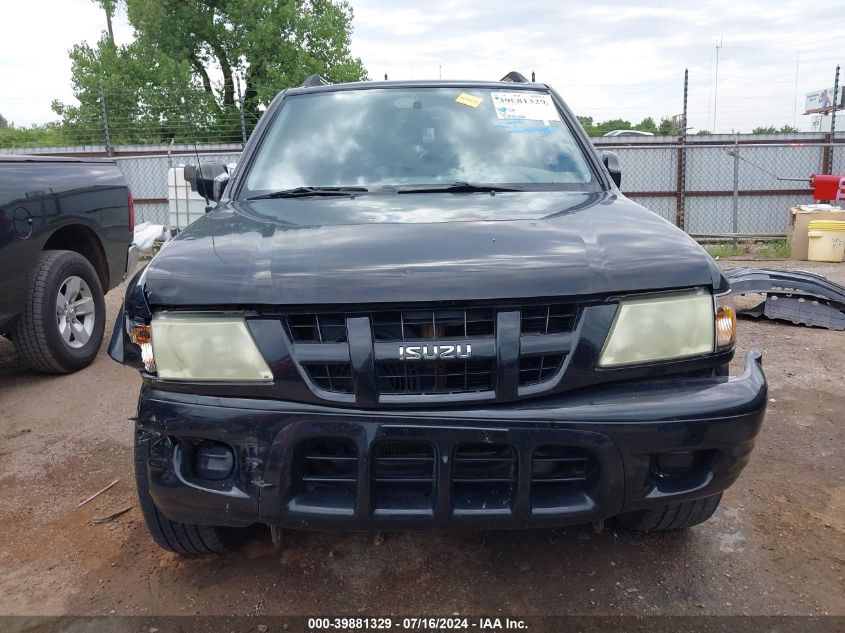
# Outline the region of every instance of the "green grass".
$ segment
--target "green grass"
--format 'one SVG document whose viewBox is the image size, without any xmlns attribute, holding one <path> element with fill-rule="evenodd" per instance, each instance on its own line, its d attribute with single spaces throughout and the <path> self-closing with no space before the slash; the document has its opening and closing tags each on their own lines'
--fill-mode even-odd
<svg viewBox="0 0 845 633">
<path fill-rule="evenodd" d="M 722 243 L 718 244 L 708 244 L 704 245 L 705 250 L 714 258 L 722 258 L 735 256 L 745 254 L 746 250 L 742 244 L 733 245 L 733 243 Z"/>
<path fill-rule="evenodd" d="M 735 245 L 732 241 L 702 245 L 710 255 L 716 258 L 723 258 L 743 256 L 748 256 L 759 259 L 774 259 L 789 258 L 790 250 L 787 240 L 760 241 L 746 240 L 738 241 Z"/>
<path fill-rule="evenodd" d="M 790 248 L 786 239 L 760 243 L 757 252 L 758 256 L 768 259 L 785 258 L 790 258 Z"/>
</svg>

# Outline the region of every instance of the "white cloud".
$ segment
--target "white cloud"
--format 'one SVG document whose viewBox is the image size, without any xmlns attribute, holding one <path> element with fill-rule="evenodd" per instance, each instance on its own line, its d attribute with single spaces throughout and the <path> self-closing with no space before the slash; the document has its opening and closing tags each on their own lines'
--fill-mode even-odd
<svg viewBox="0 0 845 633">
<path fill-rule="evenodd" d="M 845 59 L 838 44 L 843 32 L 833 17 L 842 12 L 840 0 L 818 0 L 811 6 L 799 1 L 710 0 L 633 5 L 629 2 L 566 2 L 559 0 L 523 0 L 518 3 L 489 0 L 428 0 L 424 2 L 385 0 L 351 0 L 355 13 L 352 51 L 362 58 L 372 78 L 410 79 L 443 78 L 497 79 L 509 71 L 536 72 L 538 80 L 552 84 L 578 113 L 600 119 L 620 117 L 638 121 L 645 116 L 666 116 L 681 113 L 684 67 L 690 68 L 689 124 L 700 130 L 712 128 L 713 79 L 716 38 L 723 36 L 719 70 L 717 127 L 720 131 L 749 130 L 755 126 L 792 124 L 794 115 L 796 53 L 800 50 L 797 122 L 805 127 L 810 123 L 799 116 L 805 92 L 832 85 L 835 65 Z M 0 86 L 0 113 L 21 125 L 55 119 L 49 106 L 51 99 L 71 100 L 69 48 L 79 41 L 95 42 L 106 26 L 102 11 L 90 0 L 32 0 L 4 3 L 0 32 Z M 132 35 L 124 15 L 115 20 L 117 40 L 126 42 Z"/>
<path fill-rule="evenodd" d="M 28 0 L 24 2 L 4 1 L 0 23 L 0 84 L 3 88 L 0 94 L 0 111 L 8 120 L 22 126 L 56 119 L 50 108 L 51 101 L 55 98 L 65 101 L 74 99 L 70 83 L 71 65 L 68 52 L 74 44 L 86 40 L 94 44 L 106 28 L 105 14 L 90 0 Z M 118 15 L 114 24 L 116 41 L 125 42 L 131 38 L 131 30 L 124 16 Z"/>
<path fill-rule="evenodd" d="M 711 129 L 716 38 L 723 37 L 719 69 L 717 126 L 720 131 L 749 130 L 757 125 L 794 123 L 796 53 L 800 50 L 797 124 L 807 128 L 810 119 L 800 116 L 805 92 L 832 84 L 835 65 L 845 59 L 832 43 L 836 38 L 830 17 L 838 14 L 839 2 L 822 0 L 810 8 L 804 3 L 721 0 L 632 6 L 627 2 L 561 2 L 557 0 L 524 0 L 520 3 L 432 0 L 415 8 L 385 0 L 357 0 L 353 52 L 362 58 L 372 78 L 408 79 L 437 78 L 441 71 L 444 78 L 497 79 L 513 68 L 527 75 L 536 70 L 537 79 L 553 85 L 577 112 L 599 120 L 618 117 L 639 120 L 646 116 L 667 116 L 682 113 L 684 68 L 690 69 L 689 124 L 697 129 Z M 361 14 L 378 19 L 357 19 Z"/>
</svg>

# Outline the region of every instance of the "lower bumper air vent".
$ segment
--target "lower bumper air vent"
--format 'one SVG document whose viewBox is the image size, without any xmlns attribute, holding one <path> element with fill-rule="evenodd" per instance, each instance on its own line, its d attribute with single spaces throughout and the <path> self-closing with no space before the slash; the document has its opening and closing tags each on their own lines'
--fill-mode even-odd
<svg viewBox="0 0 845 633">
<path fill-rule="evenodd" d="M 453 512 L 457 515 L 511 514 L 515 497 L 516 457 L 513 447 L 505 444 L 483 443 L 463 443 L 456 446 L 453 456 L 452 478 Z"/>
<path fill-rule="evenodd" d="M 353 515 L 354 511 L 358 476 L 358 461 L 356 445 L 350 440 L 342 439 L 320 439 L 307 440 L 299 449 L 296 458 L 299 465 L 294 472 L 301 473 L 295 485 L 295 492 L 288 505 L 289 509 L 293 511 L 312 513 Z"/>
<path fill-rule="evenodd" d="M 556 445 L 544 445 L 536 448 L 532 458 L 531 500 L 532 510 L 535 514 L 556 513 L 563 510 L 576 511 L 580 509 L 589 510 L 595 505 L 588 493 L 590 481 L 595 478 L 597 471 L 597 463 L 588 451 L 581 448 Z"/>
<path fill-rule="evenodd" d="M 371 493 L 374 513 L 378 516 L 433 516 L 434 508 L 435 454 L 433 445 L 422 442 L 385 441 L 377 444 L 373 451 L 371 479 L 372 483 Z"/>
</svg>

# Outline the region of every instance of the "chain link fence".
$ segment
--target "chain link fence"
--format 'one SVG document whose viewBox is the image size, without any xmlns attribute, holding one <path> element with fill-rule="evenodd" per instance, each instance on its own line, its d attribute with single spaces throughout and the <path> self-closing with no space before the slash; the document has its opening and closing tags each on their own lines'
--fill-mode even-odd
<svg viewBox="0 0 845 633">
<path fill-rule="evenodd" d="M 174 192 L 172 187 L 168 187 L 170 169 L 197 164 L 197 154 L 154 154 L 150 155 L 116 157 L 116 161 L 132 191 L 135 204 L 137 223 L 147 222 L 166 225 L 170 224 L 169 212 Z M 220 162 L 227 164 L 237 163 L 240 156 L 240 151 L 198 154 L 201 163 Z"/>
<path fill-rule="evenodd" d="M 711 136 L 705 141 L 688 139 L 656 138 L 634 144 L 620 144 L 618 139 L 593 139 L 596 149 L 617 152 L 622 171 L 622 190 L 626 195 L 697 237 L 777 237 L 786 235 L 791 206 L 814 202 L 808 180 L 812 173 L 841 173 L 845 167 L 845 143 L 833 143 L 824 134 L 813 138 L 779 135 L 775 138 Z"/>
<path fill-rule="evenodd" d="M 813 203 L 809 175 L 819 173 L 845 173 L 845 138 L 834 142 L 826 134 L 804 135 L 745 136 L 667 137 L 647 137 L 631 142 L 620 141 L 620 137 L 603 137 L 591 139 L 598 150 L 616 152 L 622 169 L 622 190 L 627 196 L 696 237 L 719 238 L 742 237 L 778 237 L 786 234 L 791 206 Z M 78 147 L 37 148 L 25 153 L 63 155 L 113 156 L 133 191 L 137 222 L 169 224 L 169 169 L 200 162 L 237 163 L 243 144 L 223 143 L 119 146 L 111 148 L 111 153 Z"/>
<path fill-rule="evenodd" d="M 636 145 L 613 143 L 608 139 L 593 139 L 597 149 L 617 152 L 622 169 L 622 190 L 626 195 L 696 237 L 722 237 L 743 236 L 778 237 L 786 234 L 791 206 L 813 203 L 808 177 L 815 173 L 845 173 L 845 143 L 834 144 L 819 134 L 820 138 L 800 138 L 763 140 L 758 136 L 752 138 L 716 137 L 706 142 L 682 142 L 678 139 L 653 137 L 649 142 Z M 117 161 L 132 188 L 139 220 L 167 224 L 168 203 L 167 169 L 197 163 L 196 154 L 118 157 Z M 211 146 L 206 146 L 199 158 L 201 162 L 237 163 L 240 151 L 210 152 Z"/>
</svg>

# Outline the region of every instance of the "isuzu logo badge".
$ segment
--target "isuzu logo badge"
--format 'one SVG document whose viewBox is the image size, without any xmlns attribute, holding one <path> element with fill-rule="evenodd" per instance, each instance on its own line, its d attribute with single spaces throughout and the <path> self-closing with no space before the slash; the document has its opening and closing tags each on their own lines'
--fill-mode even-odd
<svg viewBox="0 0 845 633">
<path fill-rule="evenodd" d="M 456 345 L 424 345 L 420 346 L 416 345 L 399 347 L 399 360 L 430 360 L 453 359 L 467 359 L 471 357 L 471 344 L 460 344 Z"/>
</svg>

